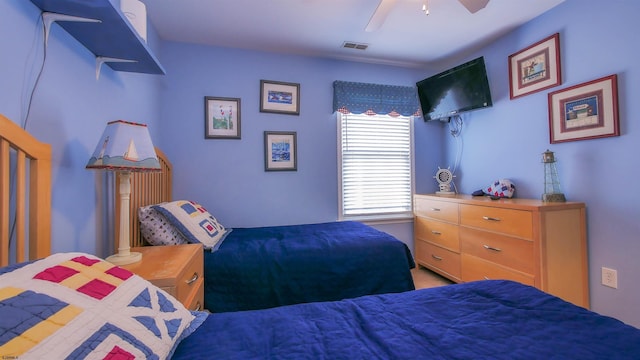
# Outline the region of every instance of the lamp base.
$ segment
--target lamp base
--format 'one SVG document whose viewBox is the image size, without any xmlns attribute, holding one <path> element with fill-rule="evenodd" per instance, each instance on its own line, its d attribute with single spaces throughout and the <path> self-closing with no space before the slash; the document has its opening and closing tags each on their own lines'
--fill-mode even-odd
<svg viewBox="0 0 640 360">
<path fill-rule="evenodd" d="M 107 261 L 115 265 L 125 265 L 137 262 L 141 260 L 142 258 L 142 254 L 138 252 L 130 252 L 129 255 L 121 255 L 117 254 L 107 257 L 106 260 Z"/>
</svg>

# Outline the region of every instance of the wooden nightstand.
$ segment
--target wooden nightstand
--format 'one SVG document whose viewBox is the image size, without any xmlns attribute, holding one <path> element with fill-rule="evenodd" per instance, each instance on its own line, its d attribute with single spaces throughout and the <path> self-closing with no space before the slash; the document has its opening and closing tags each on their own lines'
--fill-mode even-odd
<svg viewBox="0 0 640 360">
<path fill-rule="evenodd" d="M 203 249 L 201 245 L 195 244 L 186 244 L 171 246 L 149 246 L 133 248 L 130 250 L 142 253 L 142 260 L 136 263 L 120 266 L 130 271 L 149 281 L 178 299 L 189 310 L 202 310 L 204 302 L 204 292 Z"/>
</svg>

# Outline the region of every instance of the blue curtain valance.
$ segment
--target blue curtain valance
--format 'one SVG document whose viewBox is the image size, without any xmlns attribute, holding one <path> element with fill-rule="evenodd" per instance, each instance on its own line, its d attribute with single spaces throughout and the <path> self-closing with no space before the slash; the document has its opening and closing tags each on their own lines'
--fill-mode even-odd
<svg viewBox="0 0 640 360">
<path fill-rule="evenodd" d="M 369 112 L 373 112 L 377 114 L 392 114 L 397 113 L 404 116 L 418 115 L 420 110 L 416 87 L 386 85 L 363 83 L 339 81 L 334 81 L 333 112 L 338 111 L 357 114 Z"/>
</svg>

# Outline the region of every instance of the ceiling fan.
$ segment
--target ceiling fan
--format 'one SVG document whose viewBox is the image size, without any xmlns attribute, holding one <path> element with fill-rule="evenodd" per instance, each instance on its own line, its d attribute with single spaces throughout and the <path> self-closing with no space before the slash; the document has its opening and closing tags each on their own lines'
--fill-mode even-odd
<svg viewBox="0 0 640 360">
<path fill-rule="evenodd" d="M 365 29 L 368 32 L 372 32 L 380 28 L 383 24 L 387 16 L 391 11 L 394 6 L 398 0 L 380 0 L 380 1 L 377 7 Z M 473 14 L 482 9 L 486 6 L 489 0 L 458 0 L 469 12 Z M 426 1 L 425 4 L 426 7 Z"/>
</svg>

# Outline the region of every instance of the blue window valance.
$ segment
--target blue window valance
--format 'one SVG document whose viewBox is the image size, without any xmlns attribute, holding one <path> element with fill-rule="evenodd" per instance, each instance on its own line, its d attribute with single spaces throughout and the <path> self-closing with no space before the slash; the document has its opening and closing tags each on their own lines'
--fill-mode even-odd
<svg viewBox="0 0 640 360">
<path fill-rule="evenodd" d="M 419 114 L 420 110 L 416 87 L 387 85 L 339 81 L 334 81 L 333 112 L 339 111 L 345 113 L 351 113 L 355 114 L 368 113 L 410 116 Z"/>
</svg>

